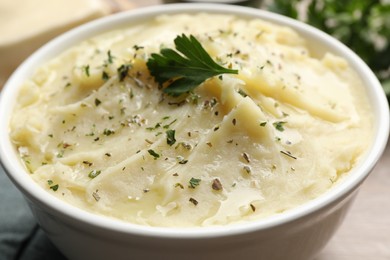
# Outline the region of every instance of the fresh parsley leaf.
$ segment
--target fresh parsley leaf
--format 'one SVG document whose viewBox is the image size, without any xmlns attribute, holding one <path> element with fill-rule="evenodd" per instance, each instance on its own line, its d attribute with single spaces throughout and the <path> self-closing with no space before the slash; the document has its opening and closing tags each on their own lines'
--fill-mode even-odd
<svg viewBox="0 0 390 260">
<path fill-rule="evenodd" d="M 160 85 L 170 81 L 173 81 L 164 90 L 165 93 L 172 95 L 179 95 L 188 92 L 192 90 L 208 79 L 215 76 L 226 73 L 231 74 L 238 74 L 238 70 L 234 70 L 225 68 L 216 63 L 205 50 L 197 39 L 193 35 L 187 36 L 184 34 L 177 36 L 174 40 L 176 51 L 169 48 L 164 48 L 160 50 L 160 54 L 153 53 L 147 62 L 147 66 L 151 74 Z"/>
</svg>

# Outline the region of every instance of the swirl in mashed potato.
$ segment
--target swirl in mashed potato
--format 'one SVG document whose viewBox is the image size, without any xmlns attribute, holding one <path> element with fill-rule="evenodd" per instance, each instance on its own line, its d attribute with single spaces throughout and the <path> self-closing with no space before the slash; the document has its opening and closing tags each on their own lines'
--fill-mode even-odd
<svg viewBox="0 0 390 260">
<path fill-rule="evenodd" d="M 228 15 L 203 14 L 160 16 L 149 22 L 108 32 L 78 44 L 38 69 L 32 77 L 23 84 L 10 126 L 12 139 L 33 179 L 48 192 L 69 203 L 91 212 L 142 225 L 182 227 L 220 225 L 256 220 L 292 209 L 323 194 L 348 174 L 358 162 L 370 142 L 372 134 L 370 108 L 360 80 L 343 59 L 330 53 L 317 57 L 311 54 L 304 40 L 291 29 L 260 20 L 247 20 Z M 195 35 L 213 59 L 223 66 L 239 70 L 239 75 L 225 75 L 209 79 L 191 93 L 177 97 L 166 96 L 150 75 L 145 64 L 151 53 L 159 52 L 161 47 L 173 47 L 173 38 L 182 33 Z"/>
</svg>

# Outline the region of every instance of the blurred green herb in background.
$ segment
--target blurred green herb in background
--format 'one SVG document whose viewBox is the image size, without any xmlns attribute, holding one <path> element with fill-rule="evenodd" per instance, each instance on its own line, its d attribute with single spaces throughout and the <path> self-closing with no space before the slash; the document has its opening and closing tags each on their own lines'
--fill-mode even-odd
<svg viewBox="0 0 390 260">
<path fill-rule="evenodd" d="M 390 4 L 390 0 L 307 0 L 272 0 L 265 7 L 272 11 L 301 20 L 316 27 L 340 40 L 358 54 L 368 65 L 374 72 L 381 82 L 389 100 L 390 100 Z"/>
</svg>

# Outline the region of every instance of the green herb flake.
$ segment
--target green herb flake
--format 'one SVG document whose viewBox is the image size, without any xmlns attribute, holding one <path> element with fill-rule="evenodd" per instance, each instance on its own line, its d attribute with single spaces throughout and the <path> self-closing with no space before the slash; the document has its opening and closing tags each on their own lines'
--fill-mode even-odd
<svg viewBox="0 0 390 260">
<path fill-rule="evenodd" d="M 95 98 L 95 102 L 94 100 L 95 106 L 99 106 L 102 102 L 97 98 Z"/>
<path fill-rule="evenodd" d="M 57 183 L 56 185 L 50 186 L 50 189 L 54 190 L 52 191 L 57 191 L 59 187 L 59 186 Z"/>
<path fill-rule="evenodd" d="M 66 151 L 62 150 L 61 151 L 57 153 L 56 157 L 58 158 L 62 158 L 64 154 L 64 152 Z"/>
<path fill-rule="evenodd" d="M 107 55 L 107 62 L 108 64 L 112 64 L 113 63 L 113 59 L 116 58 L 111 54 L 111 50 L 108 50 Z"/>
<path fill-rule="evenodd" d="M 156 153 L 154 150 L 150 149 L 149 148 L 148 153 L 152 156 L 153 156 L 155 160 L 159 158 L 160 156 L 160 154 Z"/>
<path fill-rule="evenodd" d="M 110 78 L 109 74 L 105 71 L 103 71 L 102 74 L 102 80 L 106 81 Z"/>
<path fill-rule="evenodd" d="M 176 143 L 175 134 L 175 130 L 170 130 L 172 129 L 166 131 L 167 140 L 167 144 L 171 146 Z"/>
<path fill-rule="evenodd" d="M 157 124 L 153 127 L 147 127 L 146 130 L 152 131 L 157 129 L 161 127 L 161 123 L 155 123 Z"/>
<path fill-rule="evenodd" d="M 276 121 L 278 122 L 274 122 L 273 125 L 274 126 L 276 130 L 283 132 L 285 130 L 284 128 L 284 124 L 288 123 L 284 121 Z"/>
<path fill-rule="evenodd" d="M 181 183 L 177 183 L 173 186 L 176 188 L 177 187 L 181 187 L 179 188 L 184 189 L 184 187 Z"/>
<path fill-rule="evenodd" d="M 163 126 L 164 129 L 168 129 L 169 127 L 177 121 L 177 119 L 175 119 L 168 124 Z"/>
<path fill-rule="evenodd" d="M 122 64 L 117 70 L 118 75 L 119 79 L 120 83 L 121 82 L 125 79 L 128 74 L 128 72 L 131 66 L 130 64 Z"/>
<path fill-rule="evenodd" d="M 82 69 L 87 77 L 91 76 L 90 75 L 90 66 L 88 65 L 84 66 L 83 65 Z"/>
<path fill-rule="evenodd" d="M 143 46 L 134 45 L 133 48 L 134 49 L 137 51 L 144 48 Z"/>
<path fill-rule="evenodd" d="M 247 163 L 250 163 L 250 159 L 248 154 L 244 152 L 243 154 L 242 152 L 242 156 Z"/>
<path fill-rule="evenodd" d="M 198 206 L 198 201 L 195 199 L 191 197 L 191 198 L 188 200 L 196 206 L 197 204 Z"/>
<path fill-rule="evenodd" d="M 192 177 L 189 182 L 189 186 L 187 187 L 194 189 L 199 185 L 200 185 L 201 179 L 194 178 Z"/>
<path fill-rule="evenodd" d="M 248 95 L 244 90 L 240 89 L 239 88 L 238 93 L 243 97 L 247 97 Z"/>
<path fill-rule="evenodd" d="M 248 174 L 252 173 L 251 172 L 251 168 L 249 166 L 245 165 L 243 168 L 244 171 Z"/>
<path fill-rule="evenodd" d="M 191 91 L 208 79 L 215 76 L 226 73 L 233 74 L 238 74 L 237 70 L 228 69 L 221 66 L 215 62 L 205 50 L 197 39 L 193 35 L 187 36 L 183 34 L 174 38 L 175 47 L 178 52 L 169 48 L 164 48 L 160 50 L 160 54 L 153 53 L 147 62 L 147 66 L 151 74 L 160 85 L 162 85 L 167 82 L 171 84 L 163 90 L 165 93 L 175 96 Z"/>
<path fill-rule="evenodd" d="M 104 129 L 103 134 L 103 135 L 108 136 L 109 136 L 115 133 L 115 131 L 111 129 L 106 129 L 108 128 Z"/>
<path fill-rule="evenodd" d="M 92 167 L 93 163 L 86 160 L 82 161 L 82 163 L 90 167 L 91 165 Z"/>
<path fill-rule="evenodd" d="M 263 123 L 262 121 L 259 125 L 263 127 L 265 127 L 267 123 L 265 120 Z"/>
<path fill-rule="evenodd" d="M 88 175 L 88 177 L 92 179 L 98 176 L 101 172 L 101 170 L 92 170 Z"/>
</svg>

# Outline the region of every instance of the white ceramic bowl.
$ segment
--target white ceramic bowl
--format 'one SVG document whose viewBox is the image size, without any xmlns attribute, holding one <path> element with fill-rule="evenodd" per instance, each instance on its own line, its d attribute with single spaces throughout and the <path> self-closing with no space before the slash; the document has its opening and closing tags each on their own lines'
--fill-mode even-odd
<svg viewBox="0 0 390 260">
<path fill-rule="evenodd" d="M 368 175 L 381 155 L 385 147 L 389 132 L 389 108 L 380 84 L 374 75 L 361 59 L 341 43 L 322 32 L 300 22 L 278 15 L 255 9 L 233 6 L 198 4 L 192 4 L 159 6 L 122 13 L 91 22 L 75 29 L 55 39 L 36 52 L 19 67 L 6 84 L 1 94 L 0 107 L 0 151 L 1 161 L 8 175 L 23 194 L 38 222 L 55 245 L 70 259 L 236 259 L 241 256 L 245 259 L 294 259 L 301 260 L 313 258 L 325 245 L 342 221 L 360 185 Z M 175 229 L 140 226 L 91 214 L 57 199 L 38 186 L 29 176 L 21 164 L 15 149 L 10 140 L 8 124 L 20 85 L 39 65 L 56 56 L 62 51 L 83 40 L 105 31 L 133 23 L 140 23 L 163 13 L 168 14 L 185 12 L 192 13 L 199 11 L 234 14 L 244 17 L 260 18 L 278 24 L 290 26 L 300 33 L 309 43 L 312 51 L 320 55 L 327 50 L 345 58 L 362 78 L 370 102 L 373 109 L 375 136 L 365 157 L 345 181 L 326 194 L 286 213 L 255 222 L 233 226 L 183 229 Z"/>
</svg>

